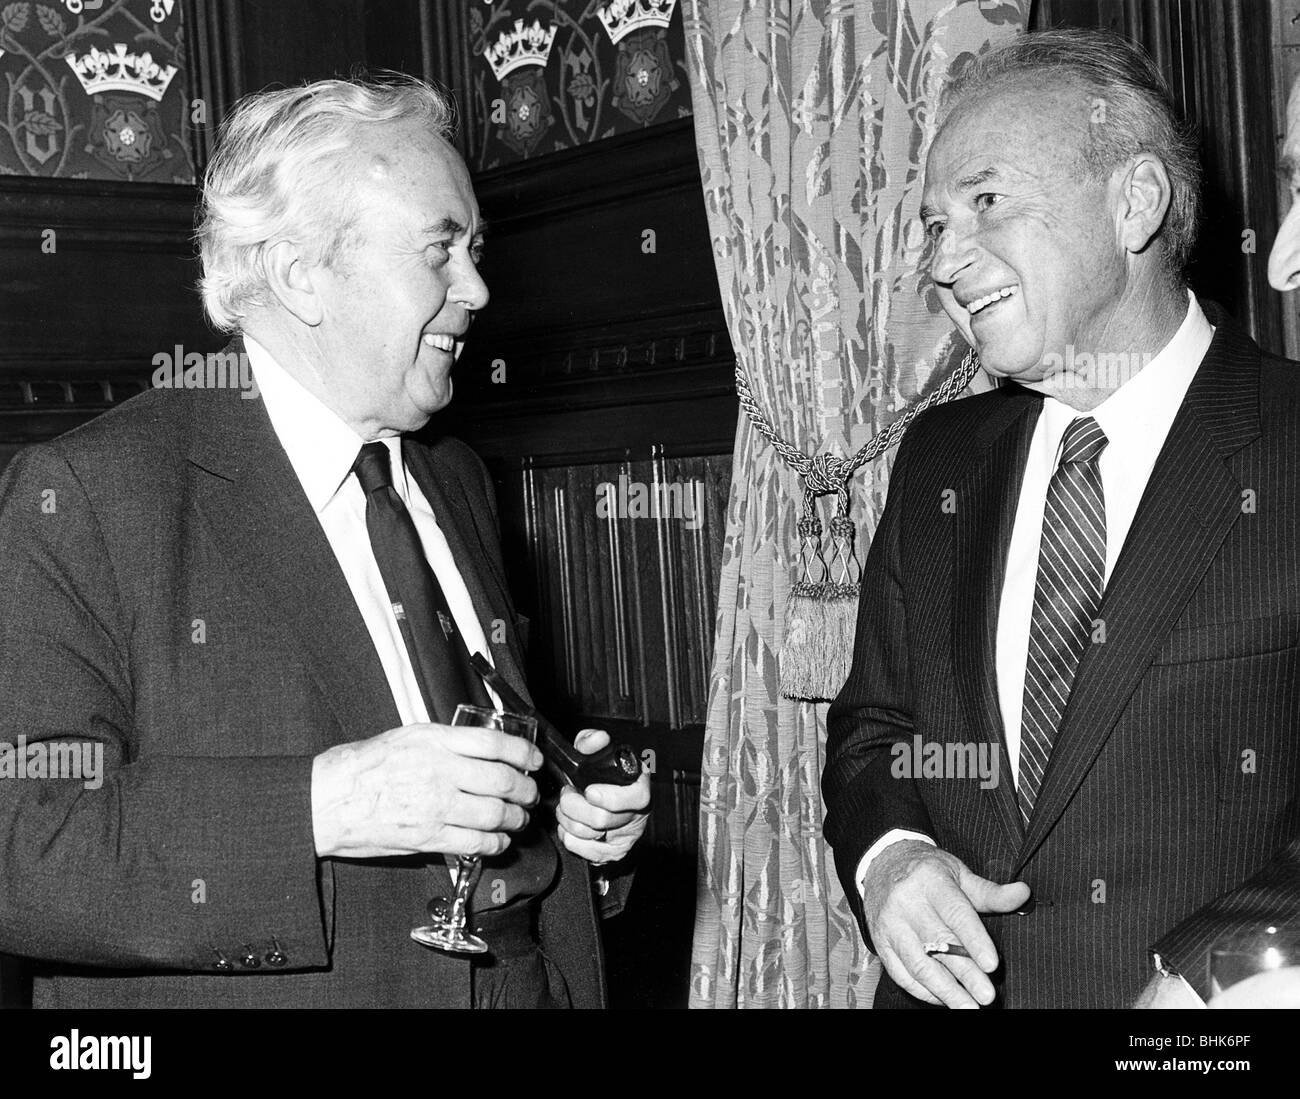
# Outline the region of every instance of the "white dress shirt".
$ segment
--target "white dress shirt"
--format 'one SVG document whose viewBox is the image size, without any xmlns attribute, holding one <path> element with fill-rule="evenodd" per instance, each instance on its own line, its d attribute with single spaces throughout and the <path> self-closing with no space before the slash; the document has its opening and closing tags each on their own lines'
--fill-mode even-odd
<svg viewBox="0 0 1300 1099">
<path fill-rule="evenodd" d="M 1193 378 L 1212 341 L 1214 330 L 1191 293 L 1185 319 L 1168 344 L 1132 377 L 1090 412 L 1077 410 L 1055 398 L 1046 396 L 1033 433 L 1008 552 L 996 633 L 996 678 L 1004 736 L 1014 781 L 1017 787 L 1024 685 L 1044 511 L 1049 484 L 1058 463 L 1064 432 L 1074 419 L 1091 415 L 1109 440 L 1099 459 L 1106 518 L 1105 583 L 1109 581 L 1157 458 Z M 934 842 L 930 836 L 896 828 L 878 839 L 860 860 L 856 879 L 861 887 L 871 860 L 885 847 L 904 838 Z"/>
<path fill-rule="evenodd" d="M 402 724 L 429 722 L 430 718 L 372 549 L 365 519 L 365 496 L 351 469 L 365 440 L 278 364 L 265 348 L 245 333 L 244 341 L 252 372 L 276 434 L 304 490 L 338 562 L 378 654 Z M 491 662 L 492 655 L 463 579 L 431 507 L 414 478 L 408 476 L 402 457 L 400 436 L 380 440 L 389 448 L 394 487 L 411 515 L 427 559 L 445 595 L 456 624 L 471 652 L 481 652 Z M 495 693 L 488 691 L 500 709 Z"/>
</svg>

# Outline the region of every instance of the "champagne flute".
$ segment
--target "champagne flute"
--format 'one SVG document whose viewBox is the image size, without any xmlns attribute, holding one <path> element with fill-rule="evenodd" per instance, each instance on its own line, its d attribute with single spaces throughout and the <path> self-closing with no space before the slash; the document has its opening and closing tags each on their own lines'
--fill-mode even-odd
<svg viewBox="0 0 1300 1099">
<path fill-rule="evenodd" d="M 411 937 L 423 945 L 452 953 L 475 954 L 488 952 L 489 946 L 483 939 L 467 931 L 468 905 L 474 876 L 480 862 L 480 856 L 458 855 L 457 860 L 457 875 L 452 903 L 443 915 L 436 915 L 431 911 L 431 924 L 411 930 Z M 537 722 L 534 717 L 502 712 L 482 707 L 459 704 L 451 725 L 494 729 L 511 735 L 520 736 L 535 744 L 537 735 Z"/>
</svg>

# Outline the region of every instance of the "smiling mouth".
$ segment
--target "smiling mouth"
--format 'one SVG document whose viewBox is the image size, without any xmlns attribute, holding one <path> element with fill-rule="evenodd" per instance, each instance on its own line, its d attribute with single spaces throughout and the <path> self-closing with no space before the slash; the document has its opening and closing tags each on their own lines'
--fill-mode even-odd
<svg viewBox="0 0 1300 1099">
<path fill-rule="evenodd" d="M 456 338 L 448 333 L 424 333 L 421 340 L 426 346 L 449 353 L 455 352 Z"/>
<path fill-rule="evenodd" d="M 1017 287 L 1009 285 L 994 291 L 987 295 L 969 302 L 966 306 L 969 315 L 975 316 L 993 304 L 1015 294 Z"/>
</svg>

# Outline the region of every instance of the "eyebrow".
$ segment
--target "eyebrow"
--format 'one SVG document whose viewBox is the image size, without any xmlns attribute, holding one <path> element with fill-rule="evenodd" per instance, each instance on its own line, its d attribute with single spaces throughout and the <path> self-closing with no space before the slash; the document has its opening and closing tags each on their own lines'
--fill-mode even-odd
<svg viewBox="0 0 1300 1099">
<path fill-rule="evenodd" d="M 1280 159 L 1278 163 L 1278 169 L 1279 173 L 1283 178 L 1288 179 L 1295 175 L 1300 168 L 1300 164 L 1294 156 L 1290 154 L 1285 154 Z"/>
<path fill-rule="evenodd" d="M 960 191 L 967 191 L 992 179 L 998 178 L 999 173 L 997 168 L 990 166 L 956 181 L 956 188 Z"/>
<path fill-rule="evenodd" d="M 988 166 L 956 181 L 955 188 L 960 192 L 965 192 L 990 180 L 999 178 L 999 172 L 996 167 Z M 919 211 L 919 217 L 924 220 L 939 214 L 938 210 L 928 203 L 923 203 Z"/>
<path fill-rule="evenodd" d="M 460 236 L 467 232 L 467 228 L 453 217 L 447 216 L 432 224 L 425 227 L 421 231 L 423 235 L 431 237 L 447 234 L 454 236 Z M 487 222 L 481 218 L 474 239 L 483 240 L 487 227 Z"/>
</svg>

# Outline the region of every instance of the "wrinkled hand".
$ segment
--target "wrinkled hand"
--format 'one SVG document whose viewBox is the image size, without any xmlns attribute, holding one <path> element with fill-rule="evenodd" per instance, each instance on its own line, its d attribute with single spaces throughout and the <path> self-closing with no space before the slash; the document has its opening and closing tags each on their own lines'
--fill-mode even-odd
<svg viewBox="0 0 1300 1099">
<path fill-rule="evenodd" d="M 650 799 L 650 776 L 644 770 L 635 783 L 628 786 L 595 783 L 582 792 L 571 786 L 564 787 L 556 812 L 559 833 L 566 848 L 596 865 L 618 861 L 626 856 L 646 829 Z M 588 729 L 578 733 L 574 744 L 581 753 L 590 755 L 606 747 L 611 739 L 605 731 Z"/>
<path fill-rule="evenodd" d="M 540 791 L 528 773 L 542 766 L 542 754 L 530 741 L 495 730 L 464 726 L 416 724 L 393 729 L 366 740 L 334 746 L 314 758 L 311 779 L 311 805 L 317 855 L 362 858 L 429 853 L 493 856 L 502 853 L 510 843 L 509 833 L 521 830 L 528 822 L 527 809 L 537 805 Z"/>
<path fill-rule="evenodd" d="M 1181 977 L 1157 972 L 1152 978 L 1134 1005 L 1135 1009 L 1197 1009 L 1206 1007 L 1199 997 Z"/>
<path fill-rule="evenodd" d="M 870 864 L 864 887 L 864 911 L 875 949 L 890 976 L 904 991 L 926 1002 L 956 1008 L 974 1008 L 992 1003 L 996 991 L 987 976 L 999 966 L 997 952 L 979 917 L 979 912 L 1011 912 L 1025 904 L 1029 896 L 1029 886 L 1022 882 L 1000 885 L 974 874 L 955 856 L 918 840 L 900 840 L 881 851 Z M 972 957 L 926 956 L 922 944 L 936 942 L 962 945 Z"/>
</svg>

